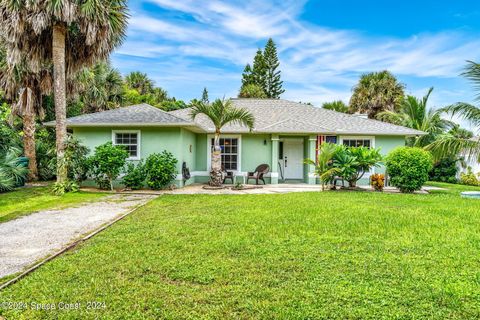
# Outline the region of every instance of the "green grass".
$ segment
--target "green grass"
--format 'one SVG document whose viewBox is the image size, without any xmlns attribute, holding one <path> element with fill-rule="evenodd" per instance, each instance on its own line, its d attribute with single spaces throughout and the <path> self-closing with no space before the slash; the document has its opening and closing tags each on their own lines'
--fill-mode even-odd
<svg viewBox="0 0 480 320">
<path fill-rule="evenodd" d="M 51 318 L 70 319 L 88 318 L 123 319 L 164 318 L 264 318 L 302 319 L 309 318 L 342 319 L 372 319 L 387 318 L 410 319 L 471 319 L 480 317 L 480 200 L 462 198 L 454 191 L 425 195 L 412 195 L 359 192 L 320 192 L 271 195 L 169 195 L 160 197 L 92 239 L 76 250 L 54 260 L 22 280 L 0 293 L 0 301 L 45 303 L 80 302 L 81 310 L 63 311 L 8 310 L 0 308 L 0 314 L 17 319 Z M 105 302 L 105 308 L 96 310 L 86 309 L 87 301 Z"/>
<path fill-rule="evenodd" d="M 74 193 L 68 193 L 62 196 L 56 196 L 52 194 L 50 187 L 32 187 L 30 188 L 22 188 L 9 192 L 0 194 L 0 223 L 16 218 L 23 215 L 29 214 L 36 211 L 48 209 L 58 209 L 73 206 L 85 202 L 98 199 L 106 195 L 105 194 L 80 192 Z"/>
</svg>

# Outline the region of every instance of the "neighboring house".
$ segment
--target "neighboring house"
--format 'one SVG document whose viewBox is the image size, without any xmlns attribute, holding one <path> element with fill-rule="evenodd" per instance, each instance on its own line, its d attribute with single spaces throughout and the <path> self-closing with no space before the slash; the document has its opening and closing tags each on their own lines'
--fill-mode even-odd
<svg viewBox="0 0 480 320">
<path fill-rule="evenodd" d="M 255 126 L 251 133 L 245 126 L 231 125 L 223 127 L 221 140 L 222 154 L 222 163 L 226 170 L 233 171 L 238 181 L 242 181 L 248 171 L 253 171 L 259 165 L 264 163 L 270 165 L 270 172 L 267 176 L 267 182 L 274 184 L 284 181 L 315 184 L 317 180 L 313 173 L 314 167 L 303 164 L 305 158 L 315 159 L 318 145 L 324 141 L 352 146 L 362 146 L 381 148 L 384 155 L 396 147 L 405 145 L 405 137 L 425 134 L 423 132 L 383 122 L 337 112 L 285 100 L 265 99 L 231 99 L 234 106 L 248 109 L 255 116 Z M 108 141 L 127 146 L 133 161 L 147 158 L 149 154 L 169 150 L 178 160 L 178 175 L 175 183 L 179 186 L 196 182 L 207 182 L 209 178 L 211 152 L 214 128 L 212 123 L 202 115 L 192 121 L 189 109 L 166 112 L 146 104 L 140 104 L 127 107 L 74 117 L 67 120 L 68 127 L 79 140 L 93 151 L 95 147 Z M 183 161 L 189 167 L 192 177 L 184 182 L 180 171 Z M 384 168 L 375 168 L 375 172 L 384 172 Z"/>
</svg>

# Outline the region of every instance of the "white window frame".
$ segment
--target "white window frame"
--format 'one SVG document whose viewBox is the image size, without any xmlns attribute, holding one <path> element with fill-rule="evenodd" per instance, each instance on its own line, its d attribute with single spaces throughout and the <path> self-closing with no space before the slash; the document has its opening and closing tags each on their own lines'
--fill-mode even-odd
<svg viewBox="0 0 480 320">
<path fill-rule="evenodd" d="M 227 135 L 220 134 L 220 138 L 232 139 L 236 139 L 238 140 L 237 151 L 237 170 L 232 170 L 232 172 L 237 173 L 241 173 L 241 166 L 242 148 L 242 144 L 241 135 L 231 135 L 225 134 Z M 207 164 L 208 172 L 212 171 L 211 170 L 211 165 L 212 145 L 212 139 L 214 139 L 215 135 L 213 134 L 208 134 L 207 137 Z"/>
<path fill-rule="evenodd" d="M 116 134 L 119 133 L 136 133 L 137 135 L 137 157 L 128 157 L 127 160 L 140 160 L 141 158 L 141 131 L 139 130 L 112 130 L 112 143 L 113 145 L 117 145 L 116 142 Z"/>
<path fill-rule="evenodd" d="M 375 148 L 375 136 L 339 136 L 339 144 L 342 145 L 343 145 L 344 140 L 369 140 L 370 142 L 370 148 Z"/>
</svg>

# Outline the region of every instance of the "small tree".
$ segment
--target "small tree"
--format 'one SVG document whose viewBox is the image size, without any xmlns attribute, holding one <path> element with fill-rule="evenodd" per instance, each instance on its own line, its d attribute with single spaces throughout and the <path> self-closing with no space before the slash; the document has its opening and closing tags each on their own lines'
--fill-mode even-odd
<svg viewBox="0 0 480 320">
<path fill-rule="evenodd" d="M 202 93 L 202 97 L 201 99 L 202 103 L 209 103 L 209 98 L 208 91 L 206 87 L 205 86 Z"/>
<path fill-rule="evenodd" d="M 213 147 L 211 160 L 210 185 L 213 186 L 221 186 L 223 180 L 221 168 L 221 159 L 220 136 L 222 127 L 228 124 L 233 123 L 244 125 L 250 130 L 252 130 L 254 125 L 254 117 L 246 108 L 237 108 L 233 106 L 230 100 L 222 100 L 218 99 L 210 104 L 197 103 L 192 109 L 190 115 L 193 121 L 197 117 L 195 116 L 202 114 L 209 118 L 213 124 L 215 128 L 214 146 Z"/>
<path fill-rule="evenodd" d="M 241 98 L 267 98 L 267 96 L 263 90 L 259 85 L 253 84 L 248 84 L 246 85 L 241 87 L 239 94 L 240 99 Z"/>
<path fill-rule="evenodd" d="M 329 143 L 326 143 L 321 145 L 316 161 L 310 159 L 306 159 L 304 163 L 315 166 L 315 175 L 318 176 L 321 182 L 322 192 L 324 189 L 326 184 L 330 182 L 335 174 L 339 174 L 340 169 L 332 166 L 333 158 L 337 149 L 337 145 Z"/>
<path fill-rule="evenodd" d="M 121 171 L 124 167 L 129 154 L 126 149 L 122 146 L 115 146 L 110 142 L 108 142 L 95 148 L 95 153 L 90 159 L 91 168 L 95 177 L 95 179 L 100 186 L 102 185 L 102 181 L 108 180 L 109 185 L 111 190 L 113 191 L 113 182 L 119 175 Z"/>
<path fill-rule="evenodd" d="M 433 161 L 430 153 L 422 149 L 413 147 L 399 147 L 392 151 L 386 158 L 386 163 L 387 171 L 390 177 L 390 183 L 402 192 L 410 193 L 416 190 L 420 190 L 424 183 L 428 180 Z"/>
</svg>

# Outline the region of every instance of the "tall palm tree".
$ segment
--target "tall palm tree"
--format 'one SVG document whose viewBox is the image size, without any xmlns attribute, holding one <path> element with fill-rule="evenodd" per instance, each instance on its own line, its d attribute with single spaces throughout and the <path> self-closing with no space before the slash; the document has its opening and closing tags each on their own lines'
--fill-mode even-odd
<svg viewBox="0 0 480 320">
<path fill-rule="evenodd" d="M 386 71 L 368 73 L 361 76 L 359 82 L 354 88 L 349 104 L 349 112 L 354 113 L 356 112 L 368 114 L 369 118 L 374 119 L 379 112 L 386 111 L 397 111 L 404 96 L 404 85 L 398 82 L 398 81 L 390 72 Z"/>
<path fill-rule="evenodd" d="M 83 105 L 83 112 L 88 113 L 102 111 L 120 107 L 123 101 L 123 80 L 119 71 L 113 68 L 109 62 L 102 61 L 89 68 L 84 68 L 79 74 L 77 78 L 78 88 L 78 96 Z"/>
<path fill-rule="evenodd" d="M 27 68 L 33 72 L 40 73 L 44 64 L 53 63 L 54 86 L 53 84 L 56 122 L 57 172 L 57 182 L 64 182 L 67 177 L 66 167 L 62 165 L 64 157 L 66 135 L 66 78 L 71 77 L 83 67 L 93 65 L 98 59 L 106 59 L 112 50 L 121 44 L 125 36 L 128 16 L 126 0 L 105 0 L 101 1 L 81 0 L 42 0 L 34 1 L 0 0 L 0 35 L 5 38 L 9 63 L 13 65 L 19 64 L 22 56 L 28 56 Z"/>
<path fill-rule="evenodd" d="M 220 140 L 221 130 L 225 125 L 234 123 L 246 126 L 251 130 L 254 128 L 254 117 L 249 111 L 244 108 L 235 108 L 230 100 L 221 99 L 217 99 L 212 103 L 210 104 L 199 101 L 192 107 L 190 114 L 193 121 L 198 115 L 204 115 L 212 122 L 215 128 L 214 145 L 212 152 L 211 163 L 211 171 L 210 173 L 211 179 L 209 183 L 212 186 L 221 186 L 223 180 L 221 166 L 221 153 Z"/>
<path fill-rule="evenodd" d="M 126 83 L 129 88 L 136 89 L 139 93 L 143 95 L 149 93 L 153 91 L 154 84 L 153 80 L 150 79 L 146 73 L 143 73 L 138 71 L 134 71 L 130 73 L 124 78 Z"/>
<path fill-rule="evenodd" d="M 407 142 L 410 146 L 424 147 L 431 143 L 435 140 L 436 136 L 443 133 L 454 125 L 451 121 L 446 120 L 441 117 L 443 111 L 439 110 L 428 109 L 427 106 L 428 100 L 433 90 L 433 86 L 422 99 L 419 99 L 414 96 L 409 95 L 404 98 L 401 103 L 398 112 L 392 111 L 384 111 L 378 114 L 377 118 L 384 121 L 418 130 L 428 133 L 427 135 L 409 139 Z"/>
<path fill-rule="evenodd" d="M 24 154 L 29 160 L 29 164 L 28 181 L 38 180 L 38 171 L 36 157 L 36 145 L 35 141 L 36 123 L 36 117 L 44 118 L 44 111 L 42 105 L 42 99 L 43 95 L 50 94 L 52 89 L 51 67 L 45 66 L 40 73 L 34 73 L 29 71 L 24 57 L 17 65 L 9 66 L 6 60 L 6 53 L 3 47 L 0 50 L 0 87 L 4 91 L 6 96 L 12 103 L 10 122 L 13 122 L 13 117 L 18 116 L 22 119 L 23 127 L 23 142 Z"/>
<path fill-rule="evenodd" d="M 443 135 L 428 148 L 438 157 L 453 154 L 465 153 L 470 158 L 476 158 L 480 163 L 480 139 L 475 139 L 468 136 L 470 135 L 460 135 L 454 131 Z M 456 116 L 468 121 L 476 128 L 477 134 L 480 129 L 480 107 L 472 104 L 461 102 L 443 108 L 442 111 L 447 113 L 452 116 Z M 475 101 L 480 103 L 480 64 L 472 61 L 467 61 L 467 65 L 461 75 L 468 79 L 473 85 L 474 89 L 476 92 Z"/>
</svg>

